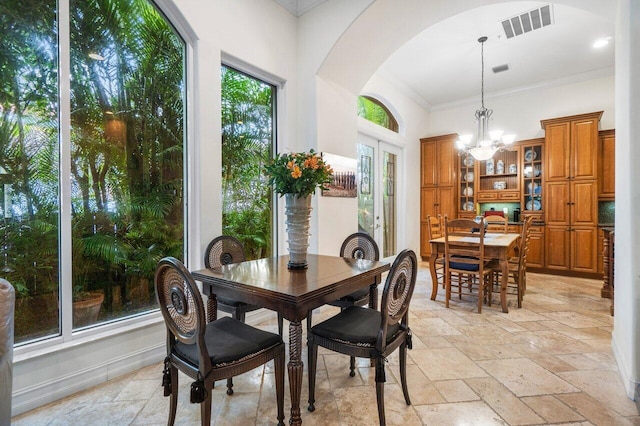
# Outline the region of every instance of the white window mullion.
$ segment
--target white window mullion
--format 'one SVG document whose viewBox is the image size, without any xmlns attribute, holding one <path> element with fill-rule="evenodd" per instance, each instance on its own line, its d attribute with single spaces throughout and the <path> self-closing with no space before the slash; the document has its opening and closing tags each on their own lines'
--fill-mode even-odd
<svg viewBox="0 0 640 426">
<path fill-rule="evenodd" d="M 70 72 L 70 11 L 69 0 L 58 0 L 59 68 L 59 95 L 60 103 L 59 107 L 60 169 L 59 189 L 60 215 L 59 247 L 60 265 L 60 290 L 59 303 L 61 315 L 61 333 L 64 341 L 70 340 L 72 335 L 72 256 L 71 193 L 71 164 L 70 159 L 71 151 Z"/>
</svg>

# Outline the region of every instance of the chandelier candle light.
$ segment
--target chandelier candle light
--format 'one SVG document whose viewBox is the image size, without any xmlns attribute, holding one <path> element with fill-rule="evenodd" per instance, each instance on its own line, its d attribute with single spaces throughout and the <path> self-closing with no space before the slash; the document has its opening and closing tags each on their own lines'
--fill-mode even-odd
<svg viewBox="0 0 640 426">
<path fill-rule="evenodd" d="M 489 121 L 493 115 L 493 110 L 485 108 L 484 101 L 484 44 L 487 40 L 486 35 L 477 39 L 481 46 L 481 63 L 482 67 L 481 82 L 481 108 L 475 112 L 476 121 L 478 126 L 477 139 L 474 147 L 472 145 L 473 135 L 469 134 L 460 135 L 459 139 L 456 142 L 460 155 L 469 154 L 473 156 L 476 160 L 485 161 L 493 157 L 497 150 L 503 150 L 506 146 L 511 144 L 515 139 L 515 134 L 504 135 L 502 130 L 489 131 Z"/>
</svg>

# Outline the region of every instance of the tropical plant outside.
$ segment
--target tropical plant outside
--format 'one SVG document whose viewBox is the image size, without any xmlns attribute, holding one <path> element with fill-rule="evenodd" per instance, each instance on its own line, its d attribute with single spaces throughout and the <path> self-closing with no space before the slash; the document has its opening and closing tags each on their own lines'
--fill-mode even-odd
<svg viewBox="0 0 640 426">
<path fill-rule="evenodd" d="M 276 193 L 280 195 L 289 194 L 294 194 L 299 198 L 303 198 L 309 195 L 314 194 L 316 189 L 328 189 L 324 186 L 330 183 L 333 172 L 329 164 L 324 161 L 321 155 L 317 153 L 313 149 L 308 152 L 294 153 L 281 153 L 269 164 L 265 167 L 266 171 L 269 176 L 269 182 L 273 187 Z"/>
<path fill-rule="evenodd" d="M 60 151 L 60 105 L 58 55 L 57 13 L 55 0 L 4 0 L 0 5 L 0 22 L 4 29 L 0 55 L 0 155 L 0 212 L 0 276 L 13 283 L 18 293 L 15 327 L 16 343 L 60 333 L 59 294 L 61 285 L 69 285 L 75 298 L 97 291 L 106 296 L 97 322 L 125 317 L 155 308 L 153 274 L 158 260 L 167 255 L 183 258 L 183 219 L 184 71 L 184 43 L 149 0 L 70 0 L 70 81 L 64 87 L 70 87 L 71 137 L 69 152 Z M 65 157 L 70 165 L 70 206 L 61 206 L 61 166 Z M 71 263 L 72 283 L 60 283 L 61 265 Z M 61 235 L 60 220 L 67 220 L 61 211 L 70 211 L 70 235 Z M 71 240 L 71 258 L 66 258 L 59 248 L 63 239 Z"/>
<path fill-rule="evenodd" d="M 381 102 L 374 98 L 367 96 L 359 96 L 357 105 L 358 111 L 358 116 L 362 117 L 372 122 L 395 132 L 398 132 L 398 124 L 396 120 L 386 107 Z"/>
<path fill-rule="evenodd" d="M 247 259 L 256 259 L 272 255 L 272 210 L 273 199 L 263 166 L 268 163 L 272 157 L 274 141 L 274 131 L 275 87 L 265 82 L 224 65 L 221 69 L 222 107 L 222 132 L 223 234 L 233 236 L 243 243 Z"/>
</svg>

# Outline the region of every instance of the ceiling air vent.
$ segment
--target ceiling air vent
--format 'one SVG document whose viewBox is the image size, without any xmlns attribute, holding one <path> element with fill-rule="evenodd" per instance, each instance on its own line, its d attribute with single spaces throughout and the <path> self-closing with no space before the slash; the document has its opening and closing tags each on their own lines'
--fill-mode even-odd
<svg viewBox="0 0 640 426">
<path fill-rule="evenodd" d="M 507 39 L 515 37 L 526 33 L 552 24 L 552 10 L 550 5 L 547 5 L 540 8 L 534 9 L 528 12 L 514 16 L 510 18 L 506 19 L 501 22 Z"/>
<path fill-rule="evenodd" d="M 493 73 L 495 74 L 509 70 L 509 65 L 507 64 L 503 64 L 492 68 Z"/>
</svg>

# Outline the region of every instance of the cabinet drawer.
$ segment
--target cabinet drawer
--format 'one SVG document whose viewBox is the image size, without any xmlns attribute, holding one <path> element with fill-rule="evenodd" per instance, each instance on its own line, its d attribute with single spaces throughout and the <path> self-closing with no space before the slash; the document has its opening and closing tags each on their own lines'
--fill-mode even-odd
<svg viewBox="0 0 640 426">
<path fill-rule="evenodd" d="M 533 222 L 540 222 L 538 223 L 544 222 L 544 214 L 542 213 L 526 213 L 526 216 L 532 216 L 533 218 Z M 532 227 L 532 229 L 535 229 L 535 227 Z"/>
<path fill-rule="evenodd" d="M 520 193 L 516 191 L 517 192 L 503 191 L 482 191 L 477 194 L 477 200 L 481 201 L 509 200 L 518 201 L 520 200 Z"/>
<path fill-rule="evenodd" d="M 512 200 L 519 201 L 520 199 L 520 193 L 518 192 L 499 192 L 498 195 L 498 199 L 503 200 Z"/>
</svg>

